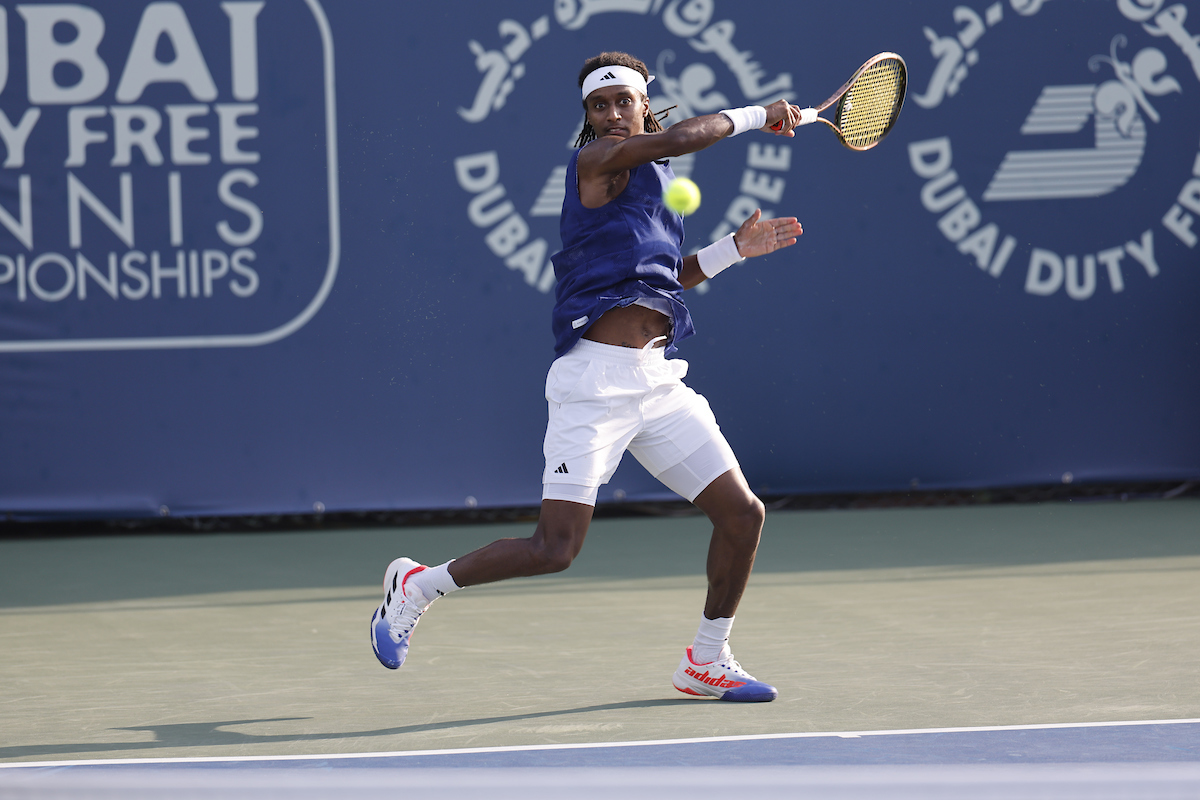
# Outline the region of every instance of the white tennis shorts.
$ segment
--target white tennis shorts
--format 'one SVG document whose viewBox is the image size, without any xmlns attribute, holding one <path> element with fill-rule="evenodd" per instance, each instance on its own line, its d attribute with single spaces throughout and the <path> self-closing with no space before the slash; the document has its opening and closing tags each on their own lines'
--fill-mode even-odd
<svg viewBox="0 0 1200 800">
<path fill-rule="evenodd" d="M 632 348 L 601 344 L 582 338 L 568 353 L 552 362 L 546 384 L 549 418 L 544 445 L 545 463 L 543 498 L 594 504 L 599 486 L 607 483 L 617 468 L 625 451 L 629 450 L 648 471 L 668 487 L 691 502 L 716 478 L 739 465 L 706 400 L 682 382 L 688 368 L 686 360 L 664 358 L 665 348 Z"/>
</svg>

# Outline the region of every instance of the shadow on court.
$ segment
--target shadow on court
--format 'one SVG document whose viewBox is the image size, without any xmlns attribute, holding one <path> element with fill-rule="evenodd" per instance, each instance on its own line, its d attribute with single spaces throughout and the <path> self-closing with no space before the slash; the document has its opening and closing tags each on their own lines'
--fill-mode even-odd
<svg viewBox="0 0 1200 800">
<path fill-rule="evenodd" d="M 154 734 L 154 740 L 143 742 L 99 742 L 30 746 L 0 746 L 0 760 L 71 755 L 103 751 L 118 755 L 139 754 L 143 757 L 152 755 L 154 750 L 183 747 L 198 748 L 280 743 L 309 742 L 396 736 L 495 724 L 511 723 L 604 711 L 616 711 L 680 705 L 695 702 L 685 699 L 657 699 L 601 704 L 568 709 L 428 723 L 370 730 L 317 733 L 264 735 L 226 729 L 233 726 L 267 723 L 302 722 L 311 717 L 285 717 L 139 726 L 111 729 L 137 732 L 146 731 Z"/>
</svg>

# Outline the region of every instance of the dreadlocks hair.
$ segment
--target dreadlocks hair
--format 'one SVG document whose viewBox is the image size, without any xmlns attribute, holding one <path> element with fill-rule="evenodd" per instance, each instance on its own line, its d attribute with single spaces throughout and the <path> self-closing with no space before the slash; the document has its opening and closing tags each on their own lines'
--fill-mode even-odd
<svg viewBox="0 0 1200 800">
<path fill-rule="evenodd" d="M 616 51 L 606 51 L 586 61 L 579 75 L 578 86 L 582 89 L 584 81 L 589 74 L 599 68 L 609 66 L 622 66 L 634 69 L 649 81 L 649 72 L 644 62 L 627 53 Z M 666 118 L 675 105 L 656 113 L 652 111 L 644 117 L 644 130 L 650 134 L 663 131 L 660 121 Z M 586 118 L 587 105 L 586 98 L 582 100 L 585 111 L 585 120 L 581 131 L 575 143 L 576 148 L 583 147 L 597 138 L 595 131 Z"/>
</svg>

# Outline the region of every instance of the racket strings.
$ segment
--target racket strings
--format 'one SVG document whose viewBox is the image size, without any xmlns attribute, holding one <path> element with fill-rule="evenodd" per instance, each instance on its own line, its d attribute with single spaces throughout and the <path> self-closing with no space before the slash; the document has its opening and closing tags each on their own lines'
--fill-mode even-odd
<svg viewBox="0 0 1200 800">
<path fill-rule="evenodd" d="M 857 149 L 865 148 L 879 141 L 889 130 L 894 121 L 898 102 L 902 99 L 906 80 L 903 65 L 899 60 L 889 58 L 872 65 L 861 74 L 848 91 L 839 106 L 837 125 L 846 144 Z"/>
</svg>

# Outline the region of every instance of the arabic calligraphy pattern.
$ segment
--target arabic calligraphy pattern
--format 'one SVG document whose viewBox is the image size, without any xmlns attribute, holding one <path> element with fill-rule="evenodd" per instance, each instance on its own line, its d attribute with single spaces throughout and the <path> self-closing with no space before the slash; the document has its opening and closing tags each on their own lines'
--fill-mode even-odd
<svg viewBox="0 0 1200 800">
<path fill-rule="evenodd" d="M 518 80 L 525 75 L 525 67 L 519 60 L 533 43 L 549 33 L 549 17 L 543 16 L 534 22 L 528 31 L 519 23 L 510 19 L 501 20 L 498 27 L 499 36 L 510 39 L 502 49 L 487 50 L 478 42 L 472 39 L 467 45 L 475 57 L 475 68 L 485 76 L 476 93 L 475 99 L 470 109 L 458 108 L 458 114 L 465 120 L 472 123 L 482 122 L 492 111 L 502 108 Z"/>
<path fill-rule="evenodd" d="M 782 73 L 769 80 L 766 72 L 750 51 L 739 50 L 734 43 L 735 23 L 729 19 L 712 22 L 715 11 L 715 0 L 560 0 L 554 0 L 553 17 L 565 30 L 580 30 L 597 14 L 626 13 L 641 15 L 661 15 L 662 22 L 669 32 L 683 39 L 698 53 L 711 53 L 723 62 L 737 79 L 740 89 L 748 101 L 794 99 L 791 73 Z M 467 45 L 475 59 L 475 67 L 483 76 L 471 106 L 457 109 L 460 117 L 470 123 L 483 122 L 492 112 L 503 108 L 517 81 L 525 75 L 525 66 L 519 61 L 531 45 L 549 32 L 549 15 L 534 22 L 528 30 L 515 20 L 505 19 L 499 24 L 498 33 L 507 43 L 502 47 L 489 50 L 473 39 Z M 698 97 L 713 84 L 701 85 L 707 78 L 706 73 L 685 71 L 680 77 L 680 86 Z M 705 101 L 694 105 L 710 110 L 722 107 Z"/>
<path fill-rule="evenodd" d="M 912 96 L 915 103 L 926 109 L 936 108 L 948 97 L 956 95 L 959 88 L 968 75 L 969 69 L 978 63 L 979 53 L 975 46 L 988 30 L 1003 20 L 1003 5 L 997 1 L 986 9 L 983 17 L 967 6 L 957 6 L 953 11 L 952 16 L 955 23 L 961 26 L 955 35 L 940 37 L 931 27 L 924 27 L 923 32 L 930 43 L 930 51 L 937 63 L 925 93 Z M 1015 11 L 1026 16 L 1037 13 L 1045 0 L 1010 0 Z"/>
<path fill-rule="evenodd" d="M 461 120 L 478 124 L 505 107 L 508 98 L 527 71 L 523 60 L 533 44 L 550 33 L 552 19 L 565 31 L 579 31 L 599 15 L 618 13 L 658 17 L 666 31 L 685 42 L 697 56 L 683 61 L 674 77 L 666 67 L 677 59 L 673 50 L 660 51 L 651 101 L 654 110 L 677 106 L 676 116 L 689 117 L 739 105 L 738 99 L 718 90 L 716 61 L 728 68 L 746 102 L 757 103 L 793 98 L 791 73 L 769 74 L 750 52 L 735 45 L 736 24 L 730 19 L 715 19 L 715 0 L 553 0 L 551 13 L 541 16 L 527 27 L 512 19 L 503 19 L 498 26 L 499 41 L 491 47 L 472 39 L 467 44 L 481 78 L 470 106 L 456 109 Z M 483 241 L 507 268 L 521 274 L 528 285 L 545 294 L 554 287 L 553 265 L 546 258 L 550 243 L 529 222 L 559 217 L 565 192 L 565 165 L 553 165 L 527 215 L 518 210 L 507 188 L 500 181 L 499 154 L 494 150 L 456 158 L 455 173 L 460 187 L 472 195 L 466 213 L 473 226 L 487 231 Z M 779 174 L 790 169 L 790 149 L 783 145 L 766 146 L 750 145 L 738 191 L 708 239 L 713 242 L 729 233 L 758 207 L 769 218 L 774 212 L 764 206 L 782 200 L 787 181 Z M 674 174 L 685 177 L 691 173 L 697 156 L 693 153 L 670 159 Z M 576 134 L 564 143 L 572 151 Z"/>
<path fill-rule="evenodd" d="M 1171 39 L 1190 60 L 1196 75 L 1200 80 L 1200 36 L 1194 36 L 1189 33 L 1184 26 L 1187 16 L 1187 8 L 1181 4 L 1175 4 L 1154 16 L 1155 25 L 1143 24 L 1143 28 L 1149 33 L 1155 36 L 1165 36 Z"/>
</svg>

